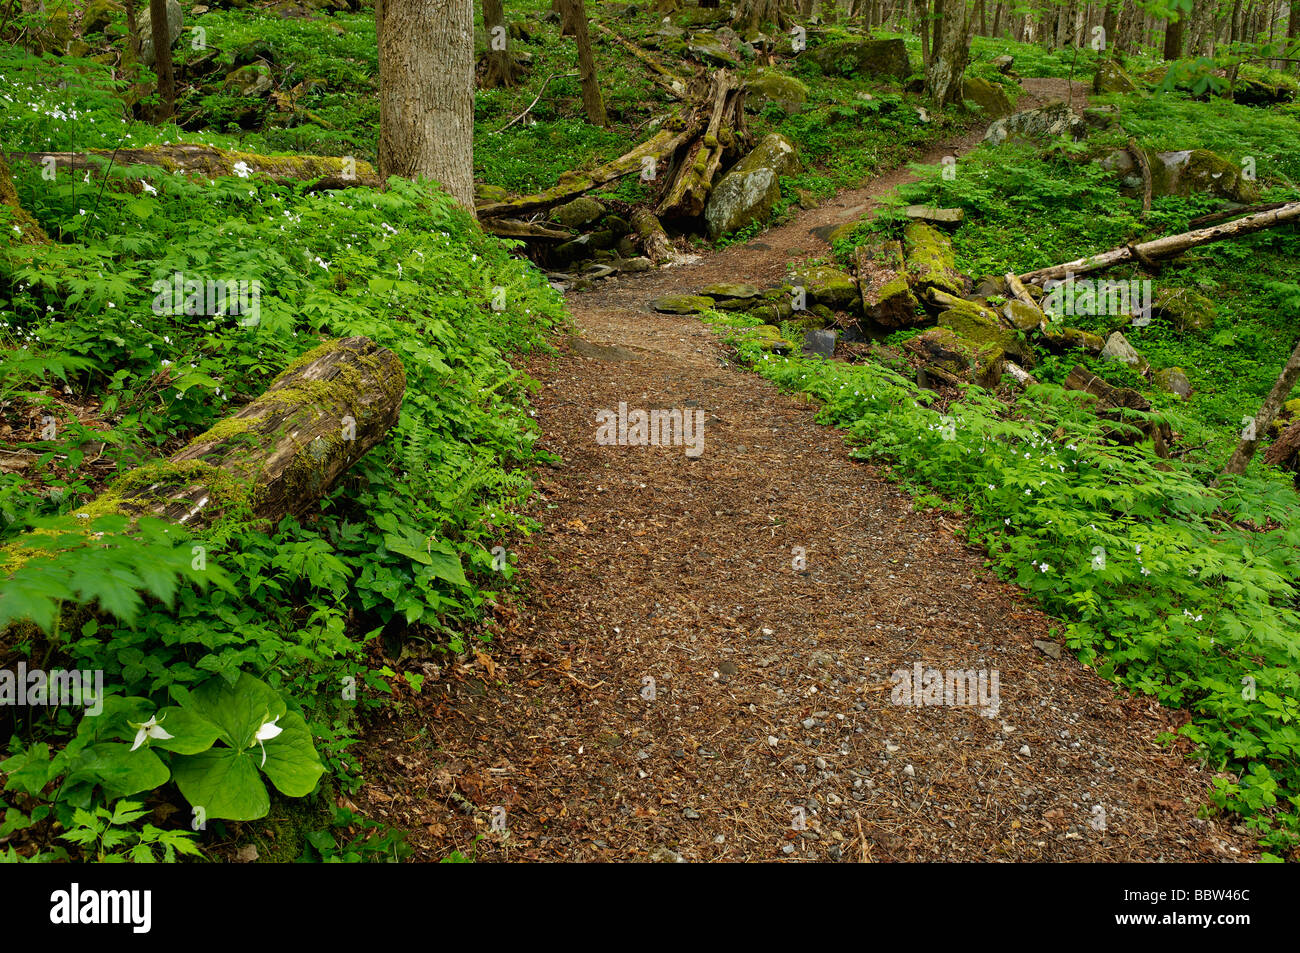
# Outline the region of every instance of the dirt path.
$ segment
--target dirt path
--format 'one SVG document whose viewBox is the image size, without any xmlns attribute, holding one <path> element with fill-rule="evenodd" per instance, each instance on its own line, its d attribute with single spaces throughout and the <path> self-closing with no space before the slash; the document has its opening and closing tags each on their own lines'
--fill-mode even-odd
<svg viewBox="0 0 1300 953">
<path fill-rule="evenodd" d="M 941 517 L 912 513 L 908 498 L 845 451 L 841 433 L 814 423 L 815 408 L 726 363 L 716 337 L 694 320 L 649 313 L 644 302 L 666 290 L 689 291 L 718 278 L 777 281 L 791 258 L 825 249 L 810 230 L 851 217 L 902 179 L 896 172 L 784 226 L 688 266 L 620 280 L 569 300 L 582 337 L 530 369 L 543 386 L 535 402 L 547 445 L 566 461 L 541 482 L 544 531 L 518 553 L 528 597 L 515 615 L 503 610 L 492 661 L 443 672 L 409 708 L 369 731 L 365 810 L 411 830 L 425 860 L 476 846 L 480 859 L 633 860 L 1233 860 L 1253 853 L 1248 839 L 1195 816 L 1209 778 L 1154 739 L 1186 719 L 1149 701 L 1120 695 L 1066 653 L 1056 660 L 1034 646 L 1054 625 L 1014 588 L 996 581 Z M 704 414 L 703 454 L 693 459 L 679 447 L 600 446 L 595 441 L 595 414 L 622 403 L 631 408 L 696 408 Z M 1000 707 L 992 716 L 973 707 L 907 707 L 891 703 L 891 674 L 914 666 L 999 672 Z M 495 814 L 510 836 L 489 832 Z"/>
</svg>

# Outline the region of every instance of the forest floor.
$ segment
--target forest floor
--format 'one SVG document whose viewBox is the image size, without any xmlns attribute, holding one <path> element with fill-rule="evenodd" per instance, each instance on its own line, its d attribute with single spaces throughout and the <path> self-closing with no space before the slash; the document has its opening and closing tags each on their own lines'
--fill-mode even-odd
<svg viewBox="0 0 1300 953">
<path fill-rule="evenodd" d="M 1186 714 L 1120 691 L 1056 647 L 1052 619 L 985 569 L 982 555 L 959 540 L 952 515 L 914 512 L 909 497 L 872 467 L 850 458 L 840 432 L 815 423 L 816 407 L 731 364 L 719 339 L 698 320 L 651 313 L 649 300 L 721 280 L 779 284 L 790 261 L 825 253 L 825 227 L 856 218 L 910 175 L 904 168 L 879 177 L 755 238 L 681 266 L 607 281 L 568 300 L 580 334 L 528 368 L 542 386 L 534 402 L 546 444 L 564 463 L 539 480 L 542 531 L 517 553 L 524 600 L 498 613 L 496 644 L 474 667 L 450 667 L 405 706 L 384 709 L 366 732 L 367 785 L 355 797 L 368 815 L 411 831 L 418 860 L 461 853 L 483 860 L 795 860 L 1222 861 L 1251 859 L 1258 852 L 1249 836 L 1197 816 L 1211 779 L 1186 757 L 1188 745 L 1157 742 L 1187 720 Z M 703 454 L 693 459 L 679 447 L 603 447 L 594 440 L 596 412 L 630 407 L 703 410 Z M 992 715 L 973 707 L 892 705 L 890 674 L 919 662 L 927 668 L 999 671 L 1001 707 Z M 1066 80 L 1029 80 L 1019 109 L 1065 97 Z M 983 128 L 929 151 L 924 164 L 974 147 Z"/>
</svg>

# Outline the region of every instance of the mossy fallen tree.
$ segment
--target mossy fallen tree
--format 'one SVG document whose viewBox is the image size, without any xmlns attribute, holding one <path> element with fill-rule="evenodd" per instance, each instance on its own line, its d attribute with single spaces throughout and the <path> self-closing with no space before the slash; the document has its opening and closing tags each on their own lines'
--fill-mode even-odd
<svg viewBox="0 0 1300 953">
<path fill-rule="evenodd" d="M 102 173 L 111 164 L 120 167 L 143 165 L 155 166 L 171 173 L 198 174 L 209 176 L 260 174 L 280 184 L 311 183 L 311 188 L 320 190 L 359 187 L 380 188 L 383 183 L 374 168 L 364 161 L 340 157 L 301 155 L 272 156 L 240 151 L 225 150 L 200 144 L 182 143 L 149 146 L 136 149 L 92 150 L 85 152 L 9 152 L 7 157 L 47 165 L 52 159 L 57 171 Z"/>
<path fill-rule="evenodd" d="M 227 516 L 275 522 L 287 515 L 301 516 L 327 492 L 335 480 L 385 437 L 397 419 L 405 388 L 405 372 L 397 355 L 362 336 L 323 343 L 291 364 L 262 395 L 194 440 L 168 459 L 147 464 L 120 477 L 101 496 L 73 512 L 91 519 L 113 512 L 135 518 L 147 515 L 167 518 L 194 530 Z"/>
<path fill-rule="evenodd" d="M 656 214 L 663 219 L 692 218 L 702 214 L 725 155 L 732 161 L 740 157 L 749 142 L 743 106 L 745 93 L 744 88 L 727 70 L 719 70 L 714 74 L 706 101 L 697 111 L 696 122 L 704 126 L 703 134 L 688 143 L 682 156 L 675 166 L 672 179 L 656 209 Z"/>
</svg>

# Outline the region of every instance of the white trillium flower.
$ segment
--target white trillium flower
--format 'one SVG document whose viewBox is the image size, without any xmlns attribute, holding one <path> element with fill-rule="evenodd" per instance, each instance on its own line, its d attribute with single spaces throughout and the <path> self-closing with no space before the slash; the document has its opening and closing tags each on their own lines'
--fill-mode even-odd
<svg viewBox="0 0 1300 953">
<path fill-rule="evenodd" d="M 275 724 L 280 716 L 275 718 L 262 724 L 254 736 L 254 740 L 262 747 L 263 757 L 261 766 L 265 765 L 267 755 L 264 746 L 265 741 L 274 739 L 284 730 Z"/>
<path fill-rule="evenodd" d="M 239 177 L 244 178 L 249 177 L 251 170 L 245 161 L 242 160 L 234 164 L 233 170 Z"/>
<path fill-rule="evenodd" d="M 156 716 L 151 716 L 149 720 L 142 724 L 130 723 L 138 729 L 132 746 L 130 750 L 135 751 L 145 743 L 147 738 L 155 738 L 163 740 L 175 737 L 160 726 Z"/>
<path fill-rule="evenodd" d="M 151 195 L 157 195 L 157 189 L 144 180 L 140 180 L 143 190 Z"/>
</svg>

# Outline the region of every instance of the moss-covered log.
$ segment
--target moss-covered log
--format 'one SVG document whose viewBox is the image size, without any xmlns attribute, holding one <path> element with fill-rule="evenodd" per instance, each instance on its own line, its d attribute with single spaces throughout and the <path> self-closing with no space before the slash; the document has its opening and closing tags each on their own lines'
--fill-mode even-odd
<svg viewBox="0 0 1300 953">
<path fill-rule="evenodd" d="M 565 173 L 556 185 L 542 192 L 502 201 L 484 203 L 475 207 L 479 219 L 520 216 L 566 202 L 599 186 L 629 174 L 640 173 L 648 180 L 657 179 L 660 168 L 666 168 L 669 160 L 680 146 L 690 140 L 699 129 L 699 124 L 693 121 L 680 130 L 665 128 L 624 155 L 591 171 Z"/>
<path fill-rule="evenodd" d="M 1067 376 L 1062 385 L 1065 389 L 1082 391 L 1096 398 L 1095 410 L 1099 418 L 1122 425 L 1115 428 L 1107 428 L 1103 433 L 1120 443 L 1133 444 L 1139 435 L 1152 440 L 1155 454 L 1163 459 L 1170 456 L 1168 446 L 1172 439 L 1172 432 L 1169 424 L 1152 415 L 1152 404 L 1132 388 L 1116 388 L 1081 365 L 1076 365 Z"/>
<path fill-rule="evenodd" d="M 156 166 L 172 173 L 202 174 L 207 176 L 261 174 L 279 183 L 288 184 L 311 182 L 314 189 L 338 189 L 354 187 L 380 187 L 383 183 L 370 163 L 348 158 L 302 155 L 273 156 L 239 151 L 224 150 L 204 145 L 184 143 L 150 146 L 137 149 L 93 150 L 84 153 L 64 152 L 10 152 L 7 157 L 42 164 L 53 158 L 57 170 L 98 173 L 112 164 L 119 167 L 138 165 Z"/>
<path fill-rule="evenodd" d="M 658 218 L 648 210 L 638 207 L 631 212 L 630 223 L 641 241 L 646 254 L 656 265 L 675 259 L 676 254 L 670 241 Z"/>
<path fill-rule="evenodd" d="M 688 145 L 684 155 L 677 164 L 673 178 L 656 210 L 658 217 L 671 219 L 696 217 L 702 214 L 715 179 L 726 154 L 734 161 L 748 140 L 743 107 L 744 89 L 727 70 L 719 70 L 714 74 L 706 104 L 699 116 L 701 122 L 707 121 L 702 135 Z"/>
<path fill-rule="evenodd" d="M 285 515 L 302 515 L 325 494 L 335 480 L 384 437 L 397 419 L 405 387 L 405 373 L 398 356 L 361 336 L 323 343 L 291 364 L 260 397 L 195 439 L 169 459 L 147 464 L 124 475 L 92 502 L 75 512 L 92 518 L 109 513 L 166 517 L 194 529 L 226 516 L 277 521 Z"/>
<path fill-rule="evenodd" d="M 11 176 L 10 171 L 3 158 L 0 158 L 0 203 L 8 209 L 12 220 L 4 226 L 9 229 L 15 237 L 6 236 L 5 242 L 31 245 L 49 243 L 49 238 L 33 216 L 21 207 Z"/>
</svg>

